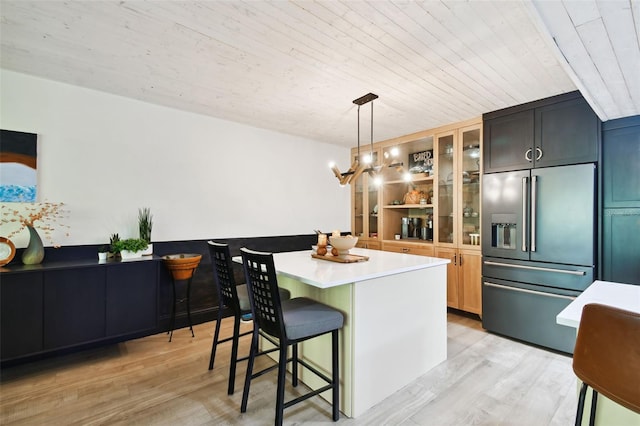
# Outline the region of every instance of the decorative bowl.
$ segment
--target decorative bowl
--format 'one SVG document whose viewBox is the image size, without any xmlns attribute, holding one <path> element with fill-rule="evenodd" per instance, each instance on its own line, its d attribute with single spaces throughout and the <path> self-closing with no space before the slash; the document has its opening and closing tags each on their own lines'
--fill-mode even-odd
<svg viewBox="0 0 640 426">
<path fill-rule="evenodd" d="M 356 245 L 358 241 L 358 237 L 354 237 L 350 235 L 346 236 L 342 236 L 338 237 L 330 236 L 329 240 L 333 248 L 337 248 L 339 255 L 343 255 L 348 254 L 350 249 Z"/>
</svg>

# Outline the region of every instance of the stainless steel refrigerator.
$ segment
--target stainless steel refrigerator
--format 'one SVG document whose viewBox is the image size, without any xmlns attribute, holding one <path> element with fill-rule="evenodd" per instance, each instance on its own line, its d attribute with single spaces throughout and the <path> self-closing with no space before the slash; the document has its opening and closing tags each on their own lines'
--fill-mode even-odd
<svg viewBox="0 0 640 426">
<path fill-rule="evenodd" d="M 483 297 L 483 327 L 490 331 L 563 352 L 573 353 L 576 330 L 556 324 L 556 315 L 594 281 L 597 240 L 596 235 L 596 166 L 592 163 L 487 174 L 483 175 L 482 198 L 482 211 Z"/>
</svg>

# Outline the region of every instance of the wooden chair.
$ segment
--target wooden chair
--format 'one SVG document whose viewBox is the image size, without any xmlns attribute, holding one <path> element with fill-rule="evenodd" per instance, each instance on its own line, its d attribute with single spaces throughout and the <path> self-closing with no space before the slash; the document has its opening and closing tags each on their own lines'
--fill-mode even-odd
<svg viewBox="0 0 640 426">
<path fill-rule="evenodd" d="M 575 425 L 581 425 L 585 402 L 586 390 L 590 386 L 593 390 L 590 418 L 590 425 L 594 425 L 598 393 L 635 412 L 640 414 L 640 314 L 600 304 L 586 304 L 583 309 L 573 357 L 573 369 L 577 377 L 583 382 L 580 392 Z"/>
<path fill-rule="evenodd" d="M 270 367 L 257 373 L 253 373 L 254 360 L 258 347 L 258 329 L 280 341 L 279 361 L 277 365 L 278 373 L 276 401 L 275 425 L 281 425 L 283 421 L 283 413 L 284 409 L 328 390 L 332 390 L 332 417 L 335 422 L 339 419 L 339 399 L 338 332 L 343 326 L 344 318 L 341 312 L 333 308 L 308 298 L 300 297 L 282 301 L 278 291 L 277 278 L 272 254 L 253 251 L 242 247 L 241 252 L 254 320 L 257 326 L 254 330 L 246 375 L 241 408 L 241 412 L 246 412 L 251 380 L 274 368 Z M 302 359 L 298 359 L 298 343 L 331 332 L 332 340 L 332 376 L 328 377 Z M 328 384 L 287 402 L 284 401 L 286 366 L 290 360 L 292 364 L 292 383 L 294 387 L 298 385 L 298 364 L 308 369 Z M 288 346 L 292 346 L 292 357 L 287 359 Z"/>
</svg>

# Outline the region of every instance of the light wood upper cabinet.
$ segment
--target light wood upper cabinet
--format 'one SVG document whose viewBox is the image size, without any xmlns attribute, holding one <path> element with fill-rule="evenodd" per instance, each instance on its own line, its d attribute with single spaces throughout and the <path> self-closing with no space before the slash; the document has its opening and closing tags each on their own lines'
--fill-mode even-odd
<svg viewBox="0 0 640 426">
<path fill-rule="evenodd" d="M 480 192 L 482 140 L 482 122 L 479 118 L 396 138 L 374 144 L 373 152 L 379 166 L 386 158 L 386 166 L 379 172 L 383 182 L 377 186 L 368 174 L 363 174 L 352 185 L 352 232 L 360 238 L 358 246 L 411 254 L 441 257 L 451 259 L 448 271 L 448 306 L 479 314 L 481 309 L 480 244 Z M 352 148 L 352 158 L 357 158 L 357 148 Z M 370 150 L 361 148 L 362 155 L 368 154 Z M 410 179 L 406 180 L 407 172 Z"/>
</svg>

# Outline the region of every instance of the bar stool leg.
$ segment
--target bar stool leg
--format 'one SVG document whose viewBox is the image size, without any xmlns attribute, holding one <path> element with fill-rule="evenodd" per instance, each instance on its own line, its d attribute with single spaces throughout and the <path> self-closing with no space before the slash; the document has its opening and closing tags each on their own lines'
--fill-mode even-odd
<svg viewBox="0 0 640 426">
<path fill-rule="evenodd" d="M 577 410 L 576 417 L 575 426 L 580 426 L 582 422 L 586 393 L 587 388 L 588 386 L 587 384 L 583 382 L 581 388 L 579 395 L 578 407 Z"/>
<path fill-rule="evenodd" d="M 241 406 L 241 411 L 242 413 L 246 412 L 251 379 L 254 363 L 255 355 L 258 349 L 258 328 L 256 326 L 253 331 L 252 336 L 251 346 L 248 360 L 242 399 Z"/>
<path fill-rule="evenodd" d="M 279 353 L 279 362 L 278 369 L 277 390 L 276 402 L 275 425 L 279 426 L 283 424 L 284 400 L 285 380 L 286 374 L 287 354 L 287 350 L 286 345 L 281 345 Z"/>
<path fill-rule="evenodd" d="M 298 344 L 296 343 L 292 345 L 292 385 L 293 387 L 297 387 L 298 383 Z M 286 349 L 285 351 L 285 357 L 286 355 Z"/>
<path fill-rule="evenodd" d="M 217 317 L 211 353 L 209 366 L 209 370 L 213 369 L 215 358 L 219 335 L 221 324 L 223 307 L 219 305 Z"/>
<path fill-rule="evenodd" d="M 597 403 L 598 392 L 594 389 L 592 389 L 592 401 L 590 413 L 590 419 L 589 424 L 590 426 L 594 426 L 595 422 L 596 409 Z"/>
<path fill-rule="evenodd" d="M 340 416 L 339 411 L 339 402 L 340 404 L 339 395 L 339 366 L 338 351 L 339 339 L 338 330 L 334 330 L 332 333 L 332 375 L 333 387 L 332 391 L 333 415 L 333 421 L 338 421 Z"/>
<path fill-rule="evenodd" d="M 237 313 L 234 316 L 234 326 L 232 342 L 232 350 L 231 354 L 230 367 L 228 389 L 228 394 L 231 395 L 234 393 L 235 380 L 237 359 L 239 342 L 240 326 L 240 317 Z"/>
</svg>

